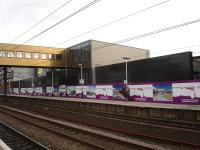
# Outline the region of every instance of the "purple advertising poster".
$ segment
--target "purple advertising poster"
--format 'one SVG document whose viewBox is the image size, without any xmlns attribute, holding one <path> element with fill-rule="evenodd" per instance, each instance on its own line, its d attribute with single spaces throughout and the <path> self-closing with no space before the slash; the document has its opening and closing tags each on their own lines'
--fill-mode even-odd
<svg viewBox="0 0 200 150">
<path fill-rule="evenodd" d="M 54 94 L 54 88 L 52 87 L 46 87 L 46 95 L 49 96 L 53 96 Z"/>
<path fill-rule="evenodd" d="M 97 85 L 96 88 L 96 98 L 99 99 L 113 99 L 113 86 L 111 85 Z"/>
<path fill-rule="evenodd" d="M 28 95 L 34 95 L 34 88 L 28 88 Z"/>
<path fill-rule="evenodd" d="M 189 83 L 173 83 L 173 101 L 176 103 L 200 103 L 200 82 L 193 82 Z"/>
<path fill-rule="evenodd" d="M 173 102 L 172 89 L 172 84 L 170 83 L 155 83 L 157 84 L 153 84 L 153 101 L 169 102 Z"/>
<path fill-rule="evenodd" d="M 127 85 L 121 84 L 114 84 L 113 87 L 113 99 L 120 100 L 128 100 L 129 94 L 129 87 Z"/>
<path fill-rule="evenodd" d="M 36 95 L 40 96 L 43 95 L 44 95 L 44 91 L 42 87 L 36 87 L 35 91 Z"/>
<path fill-rule="evenodd" d="M 96 98 L 96 86 L 94 85 L 88 85 L 90 86 L 86 86 L 86 97 L 89 98 Z"/>
<path fill-rule="evenodd" d="M 67 95 L 70 97 L 76 97 L 76 86 L 67 86 Z"/>
<path fill-rule="evenodd" d="M 66 85 L 60 85 L 59 88 L 59 96 L 63 97 L 67 96 L 67 90 Z"/>
<path fill-rule="evenodd" d="M 21 95 L 26 95 L 27 93 L 27 88 L 21 88 Z"/>
<path fill-rule="evenodd" d="M 19 88 L 13 88 L 13 94 L 19 95 L 17 94 L 21 93 L 19 92 Z"/>
<path fill-rule="evenodd" d="M 57 85 L 53 87 L 53 95 L 51 96 L 54 96 L 58 97 L 59 95 L 59 85 L 58 87 Z"/>
<path fill-rule="evenodd" d="M 147 84 L 143 85 L 129 85 L 130 91 L 130 100 L 137 101 L 153 101 L 153 85 L 151 84 Z"/>
<path fill-rule="evenodd" d="M 76 86 L 76 97 L 80 98 L 84 98 L 86 95 L 86 91 L 85 93 L 86 87 L 87 86 Z"/>
</svg>

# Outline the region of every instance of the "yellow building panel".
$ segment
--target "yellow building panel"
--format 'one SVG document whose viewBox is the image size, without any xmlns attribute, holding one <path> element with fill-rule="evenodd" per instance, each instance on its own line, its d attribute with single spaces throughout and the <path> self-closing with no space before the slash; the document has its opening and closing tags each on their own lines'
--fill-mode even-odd
<svg viewBox="0 0 200 150">
<path fill-rule="evenodd" d="M 0 51 L 4 51 L 6 52 L 6 57 L 0 57 L 0 65 L 15 66 L 35 67 L 50 67 L 48 68 L 55 67 L 65 67 L 65 60 L 66 58 L 64 54 L 64 49 L 62 48 L 43 47 L 39 46 L 20 45 L 14 44 L 1 44 L 0 42 Z M 25 52 L 35 53 L 39 53 L 41 57 L 41 54 L 60 54 L 62 55 L 62 59 L 61 60 L 57 60 L 45 59 L 38 58 L 38 59 L 31 58 L 29 59 L 24 57 L 24 53 L 27 53 Z M 13 51 L 15 54 L 15 56 L 10 58 L 8 57 L 7 56 L 7 52 L 9 51 Z M 16 58 L 16 52 L 23 52 L 23 58 Z"/>
</svg>

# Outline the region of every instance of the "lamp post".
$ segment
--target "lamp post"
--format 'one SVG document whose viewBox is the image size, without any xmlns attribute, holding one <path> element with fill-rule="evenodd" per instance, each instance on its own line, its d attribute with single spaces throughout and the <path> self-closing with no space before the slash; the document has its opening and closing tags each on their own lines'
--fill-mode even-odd
<svg viewBox="0 0 200 150">
<path fill-rule="evenodd" d="M 81 69 L 81 80 L 82 78 L 82 64 L 79 64 L 79 65 Z"/>
<path fill-rule="evenodd" d="M 128 82 L 128 75 L 127 71 L 128 73 L 127 67 L 127 63 L 130 58 L 128 57 L 122 57 L 122 59 L 124 59 L 126 64 L 126 68 L 125 72 L 126 78 L 124 81 L 124 84 L 127 84 Z"/>
<path fill-rule="evenodd" d="M 84 80 L 82 74 L 83 74 L 82 69 L 83 64 L 79 64 L 81 70 L 80 75 L 80 84 L 84 84 Z"/>
<path fill-rule="evenodd" d="M 33 67 L 32 74 L 32 89 L 34 86 L 34 69 Z"/>
<path fill-rule="evenodd" d="M 53 69 L 52 70 L 52 87 L 54 87 L 54 80 L 53 77 L 54 79 Z"/>
</svg>

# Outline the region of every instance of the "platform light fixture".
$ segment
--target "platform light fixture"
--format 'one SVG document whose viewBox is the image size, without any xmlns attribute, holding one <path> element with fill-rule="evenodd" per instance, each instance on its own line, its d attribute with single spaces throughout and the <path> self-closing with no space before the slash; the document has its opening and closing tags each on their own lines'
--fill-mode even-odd
<svg viewBox="0 0 200 150">
<path fill-rule="evenodd" d="M 80 78 L 81 78 L 79 82 L 81 83 L 79 84 L 84 84 L 84 80 L 82 76 L 83 72 L 82 73 L 82 68 L 83 64 L 79 64 L 81 70 L 80 74 Z"/>
<path fill-rule="evenodd" d="M 124 81 L 124 84 L 127 84 L 128 82 L 128 72 L 127 74 L 128 70 L 127 71 L 128 67 L 127 69 L 127 63 L 130 58 L 128 57 L 122 57 L 123 60 L 125 60 L 126 66 L 125 72 L 126 78 Z"/>
</svg>

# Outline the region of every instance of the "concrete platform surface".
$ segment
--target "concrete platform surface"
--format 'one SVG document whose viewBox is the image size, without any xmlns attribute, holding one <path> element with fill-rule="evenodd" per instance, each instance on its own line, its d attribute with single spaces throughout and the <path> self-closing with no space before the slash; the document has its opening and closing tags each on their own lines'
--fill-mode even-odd
<svg viewBox="0 0 200 150">
<path fill-rule="evenodd" d="M 70 101 L 75 102 L 73 101 L 82 102 L 90 103 L 105 104 L 117 105 L 126 106 L 130 106 L 144 108 L 158 108 L 171 109 L 188 110 L 200 110 L 200 105 L 191 104 L 185 105 L 187 104 L 174 104 L 158 103 L 140 102 L 116 100 L 108 100 L 90 99 L 77 98 L 61 97 L 56 97 L 40 96 L 36 96 L 18 95 L 8 95 L 10 96 L 25 97 L 30 98 L 34 98 L 38 99 L 39 98 L 44 99 L 55 100 Z"/>
</svg>

